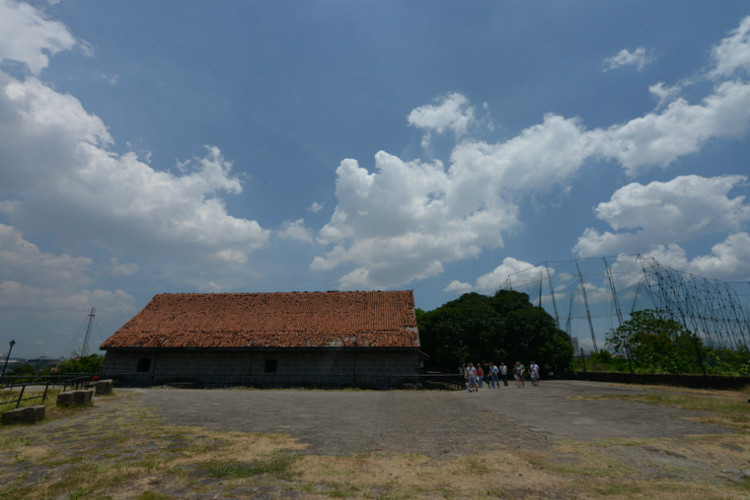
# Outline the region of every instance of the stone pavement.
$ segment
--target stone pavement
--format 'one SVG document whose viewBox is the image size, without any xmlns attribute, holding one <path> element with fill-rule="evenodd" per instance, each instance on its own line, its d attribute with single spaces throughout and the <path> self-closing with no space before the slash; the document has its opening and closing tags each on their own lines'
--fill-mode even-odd
<svg viewBox="0 0 750 500">
<path fill-rule="evenodd" d="M 692 434 L 732 433 L 730 429 L 689 420 L 700 413 L 651 404 L 616 399 L 582 400 L 577 397 L 618 394 L 636 394 L 655 389 L 579 381 L 544 381 L 537 387 L 517 388 L 514 384 L 496 389 L 483 389 L 476 393 L 464 391 L 391 391 L 256 390 L 118 389 L 138 393 L 136 400 L 155 411 L 173 425 L 199 426 L 218 431 L 285 433 L 309 445 L 308 452 L 329 455 L 346 455 L 376 451 L 412 452 L 433 456 L 454 456 L 497 447 L 501 449 L 541 449 L 558 439 L 589 440 L 611 437 L 680 437 Z"/>
</svg>

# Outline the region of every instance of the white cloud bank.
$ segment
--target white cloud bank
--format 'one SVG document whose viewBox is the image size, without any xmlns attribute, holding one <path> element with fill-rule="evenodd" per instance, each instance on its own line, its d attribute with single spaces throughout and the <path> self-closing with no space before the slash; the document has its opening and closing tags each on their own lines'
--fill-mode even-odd
<svg viewBox="0 0 750 500">
<path fill-rule="evenodd" d="M 0 211 L 11 225 L 2 225 L 5 235 L 2 249 L 4 258 L 24 262 L 24 250 L 61 268 L 89 267 L 91 262 L 64 255 L 55 256 L 39 252 L 34 245 L 21 239 L 15 227 L 33 228 L 35 232 L 49 230 L 67 239 L 56 242 L 64 247 L 81 249 L 90 244 L 127 254 L 129 259 L 169 256 L 172 265 L 178 262 L 190 266 L 196 275 L 206 268 L 219 275 L 231 275 L 255 251 L 268 243 L 270 232 L 255 221 L 228 215 L 222 196 L 242 193 L 241 181 L 231 173 L 232 165 L 215 146 L 206 146 L 206 153 L 177 166 L 177 172 L 157 169 L 139 159 L 134 153 L 116 154 L 111 149 L 114 141 L 102 120 L 86 110 L 77 98 L 54 90 L 36 77 L 49 64 L 49 58 L 60 51 L 74 48 L 78 44 L 63 24 L 47 20 L 43 12 L 29 5 L 9 0 L 0 0 L 0 63 L 27 70 L 20 79 L 0 70 L 0 164 L 2 168 L 0 187 Z M 93 294 L 106 295 L 122 300 L 123 307 L 132 306 L 132 298 L 120 291 L 84 292 L 82 288 L 45 287 L 32 283 L 31 270 L 27 269 L 26 278 L 3 276 L 0 303 L 22 311 L 21 302 L 37 305 L 39 311 L 60 310 L 47 303 L 55 300 L 83 302 Z M 139 267 L 128 264 L 115 266 L 113 272 L 122 276 L 134 273 Z"/>
<path fill-rule="evenodd" d="M 709 234 L 736 231 L 750 222 L 750 206 L 746 204 L 744 196 L 731 196 L 730 192 L 746 187 L 747 177 L 737 175 L 708 178 L 692 175 L 679 177 L 667 182 L 653 182 L 647 185 L 632 183 L 617 190 L 609 201 L 599 204 L 595 211 L 598 218 L 604 221 L 617 232 L 599 232 L 589 227 L 579 239 L 573 250 L 581 257 L 606 255 L 618 252 L 635 252 L 659 244 L 691 241 Z"/>
<path fill-rule="evenodd" d="M 200 253 L 228 262 L 244 263 L 251 252 L 267 244 L 269 233 L 255 221 L 235 218 L 227 213 L 220 193 L 239 194 L 242 190 L 239 179 L 231 176 L 231 165 L 216 147 L 207 147 L 206 155 L 181 164 L 179 174 L 156 170 L 132 153 L 117 155 L 108 149 L 114 142 L 100 118 L 86 112 L 79 101 L 72 96 L 60 94 L 31 77 L 21 82 L 0 73 L 0 159 L 7 172 L 6 182 L 0 189 L 0 194 L 17 196 L 15 209 L 10 215 L 10 221 L 43 225 L 47 219 L 56 225 L 65 224 L 70 235 L 80 239 L 89 235 L 97 244 L 128 247 L 128 241 L 139 242 L 134 251 L 164 253 L 179 249 L 185 255 Z"/>
<path fill-rule="evenodd" d="M 581 119 L 551 113 L 506 142 L 494 143 L 473 140 L 470 133 L 482 124 L 468 98 L 456 91 L 410 112 L 406 123 L 426 132 L 422 143 L 428 145 L 432 134 L 451 134 L 458 142 L 447 165 L 440 161 L 407 161 L 382 151 L 376 153 L 372 172 L 353 159 L 343 159 L 336 171 L 336 206 L 329 222 L 314 235 L 317 242 L 330 248 L 311 262 L 312 271 L 342 270 L 337 284 L 342 288 L 390 288 L 441 274 L 445 263 L 478 256 L 483 250 L 503 246 L 504 238 L 519 227 L 521 201 L 538 193 L 569 186 L 588 160 L 608 160 L 619 165 L 632 178 L 654 167 L 665 168 L 682 156 L 697 152 L 710 140 L 744 137 L 750 125 L 749 42 L 750 16 L 713 48 L 708 76 L 716 81 L 712 91 L 694 104 L 679 96 L 679 86 L 654 85 L 650 88 L 662 101 L 655 111 L 606 128 L 587 129 Z M 0 71 L 0 162 L 3 166 L 3 181 L 0 185 L 0 211 L 7 219 L 6 233 L 17 236 L 4 242 L 12 255 L 19 254 L 18 228 L 57 229 L 71 239 L 60 244 L 73 247 L 78 242 L 128 252 L 128 259 L 167 256 L 198 274 L 210 268 L 212 289 L 220 289 L 221 274 L 231 275 L 270 240 L 270 232 L 256 221 L 230 216 L 223 199 L 242 192 L 242 184 L 219 149 L 208 145 L 204 155 L 191 160 L 175 173 L 140 160 L 134 153 L 117 154 L 112 151 L 114 141 L 104 123 L 72 96 L 58 92 L 37 78 L 55 53 L 81 46 L 61 23 L 48 20 L 40 10 L 11 0 L 0 0 L 0 60 L 29 70 L 23 79 Z M 675 207 L 706 201 L 676 194 L 676 184 L 630 184 L 597 209 L 597 216 L 612 225 L 614 232 L 587 231 L 578 242 L 580 253 L 608 247 L 609 238 L 625 245 L 634 238 L 651 245 L 667 244 L 656 221 L 627 227 L 616 210 L 640 215 L 635 196 L 672 192 Z M 736 177 L 691 180 L 705 189 L 718 207 L 735 209 L 731 216 L 712 212 L 710 222 L 733 232 L 708 255 L 691 263 L 708 270 L 742 257 L 741 246 L 747 236 L 743 198 L 729 195 L 745 181 Z M 671 212 L 668 203 L 653 203 L 652 208 L 678 225 L 690 237 L 699 237 L 707 226 Z M 278 234 L 283 238 L 311 242 L 312 236 L 301 219 L 283 224 Z M 616 55 L 609 65 L 646 64 L 648 54 L 640 49 Z M 474 288 L 493 289 L 500 274 L 520 263 L 505 259 L 503 268 L 477 280 Z M 5 275 L 1 300 L 15 300 L 14 286 L 40 288 Z M 119 266 L 113 262 L 113 271 L 125 275 L 139 270 L 131 265 Z M 87 266 L 76 258 L 39 252 L 47 258 L 72 259 L 69 265 Z M 465 289 L 468 285 L 456 282 L 449 289 Z"/>
<path fill-rule="evenodd" d="M 375 156 L 375 170 L 371 172 L 352 159 L 343 160 L 337 169 L 336 194 L 338 204 L 331 219 L 318 233 L 318 241 L 334 248 L 313 260 L 311 270 L 354 267 L 338 280 L 341 288 L 380 288 L 393 287 L 440 274 L 444 263 L 476 256 L 485 249 L 503 246 L 503 236 L 518 228 L 521 199 L 535 194 L 568 187 L 588 160 L 609 160 L 618 163 L 628 176 L 634 177 L 653 167 L 666 168 L 680 157 L 699 151 L 709 140 L 745 137 L 750 126 L 750 84 L 740 76 L 748 67 L 746 48 L 750 16 L 712 51 L 712 75 L 725 77 L 697 104 L 671 93 L 661 93 L 664 99 L 674 99 L 665 107 L 608 128 L 586 129 L 581 120 L 547 113 L 542 122 L 528 128 L 504 143 L 475 142 L 466 137 L 453 149 L 448 169 L 440 162 L 406 161 L 380 150 Z M 707 179 L 685 177 L 664 185 L 631 185 L 617 192 L 610 203 L 601 204 L 596 214 L 624 228 L 626 223 L 617 218 L 617 209 L 629 211 L 628 217 L 640 216 L 636 200 L 649 194 L 656 196 L 672 191 L 680 208 L 694 207 L 685 215 L 672 214 L 670 228 L 652 218 L 640 232 L 615 235 L 588 230 L 575 249 L 580 253 L 623 251 L 618 245 L 639 244 L 654 246 L 666 236 L 699 238 L 705 223 L 735 228 L 746 222 L 742 198 L 729 198 L 727 192 L 744 181 L 738 177 Z M 475 124 L 473 110 L 465 96 L 453 92 L 436 104 L 418 107 L 409 116 L 409 124 L 433 131 L 453 130 L 460 137 Z M 645 50 L 618 57 L 619 64 L 644 62 Z M 681 198 L 676 190 L 692 183 L 698 186 L 691 196 Z M 650 207 L 659 209 L 659 215 L 670 216 L 670 205 L 653 202 Z M 697 222 L 695 216 L 702 210 L 710 210 L 709 221 Z M 720 216 L 716 207 L 733 209 L 732 215 Z M 459 282 L 448 285 L 451 290 L 467 289 L 466 285 Z M 697 196 L 699 188 L 708 189 L 708 196 Z"/>
</svg>

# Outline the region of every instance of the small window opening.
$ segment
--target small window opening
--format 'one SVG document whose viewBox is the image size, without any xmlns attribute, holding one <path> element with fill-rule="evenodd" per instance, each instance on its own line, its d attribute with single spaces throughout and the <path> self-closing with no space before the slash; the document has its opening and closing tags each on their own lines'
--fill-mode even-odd
<svg viewBox="0 0 750 500">
<path fill-rule="evenodd" d="M 138 372 L 148 372 L 150 368 L 150 363 L 151 359 L 149 358 L 142 358 L 138 360 L 137 371 Z"/>
<path fill-rule="evenodd" d="M 265 372 L 268 373 L 275 373 L 277 372 L 278 364 L 278 360 L 276 359 L 266 359 L 265 362 Z"/>
</svg>

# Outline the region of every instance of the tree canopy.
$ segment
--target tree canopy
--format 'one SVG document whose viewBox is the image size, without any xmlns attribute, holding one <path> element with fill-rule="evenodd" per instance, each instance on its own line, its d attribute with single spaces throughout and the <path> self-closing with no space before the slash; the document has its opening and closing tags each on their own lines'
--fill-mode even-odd
<svg viewBox="0 0 750 500">
<path fill-rule="evenodd" d="M 647 309 L 633 312 L 630 319 L 607 335 L 607 344 L 613 349 L 614 353 L 625 357 L 630 356 L 634 369 L 651 373 L 691 373 L 700 367 L 705 354 L 701 341 L 675 319 L 661 317 L 656 310 Z"/>
<path fill-rule="evenodd" d="M 534 359 L 544 371 L 560 372 L 568 369 L 573 353 L 569 335 L 555 326 L 554 320 L 544 309 L 532 305 L 527 294 L 509 290 L 500 290 L 493 296 L 487 296 L 476 293 L 468 293 L 429 312 L 418 311 L 417 317 L 422 349 L 430 356 L 433 367 L 444 371 L 455 371 L 462 363 L 490 361 L 512 363 L 520 359 L 524 364 Z"/>
<path fill-rule="evenodd" d="M 64 360 L 58 365 L 58 373 L 98 373 L 102 371 L 104 356 L 99 354 L 92 354 L 85 356 L 75 356 L 69 359 Z"/>
</svg>

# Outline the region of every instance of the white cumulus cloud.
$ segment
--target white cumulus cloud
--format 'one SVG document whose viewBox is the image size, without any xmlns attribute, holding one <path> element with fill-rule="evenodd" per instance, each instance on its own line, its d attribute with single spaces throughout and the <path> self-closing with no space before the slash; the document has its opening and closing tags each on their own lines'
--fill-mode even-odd
<svg viewBox="0 0 750 500">
<path fill-rule="evenodd" d="M 181 165 L 180 173 L 159 170 L 139 160 L 134 153 L 116 154 L 108 150 L 114 141 L 101 120 L 87 112 L 76 98 L 56 92 L 34 78 L 21 81 L 0 74 L 0 146 L 0 159 L 3 163 L 6 183 L 0 188 L 0 195 L 12 193 L 17 199 L 9 220 L 36 225 L 53 224 L 67 226 L 69 236 L 100 244 L 128 246 L 128 242 L 139 242 L 133 249 L 141 253 L 170 251 L 178 245 L 185 256 L 207 250 L 221 259 L 231 254 L 231 261 L 239 261 L 267 243 L 270 234 L 255 221 L 237 218 L 228 215 L 221 194 L 239 194 L 242 190 L 239 179 L 231 175 L 232 163 L 225 160 L 219 148 L 208 146 L 205 156 L 193 158 Z"/>
<path fill-rule="evenodd" d="M 622 49 L 614 56 L 605 59 L 604 62 L 605 67 L 604 71 L 608 71 L 627 66 L 634 66 L 641 72 L 652 60 L 652 58 L 644 47 L 638 47 L 632 52 L 626 49 Z"/>
<path fill-rule="evenodd" d="M 423 105 L 412 110 L 407 118 L 409 124 L 427 131 L 422 142 L 423 147 L 429 147 L 432 132 L 442 134 L 451 130 L 457 138 L 467 134 L 470 126 L 475 120 L 475 112 L 474 107 L 470 105 L 468 100 L 463 94 L 453 92 L 438 100 L 436 104 Z"/>
<path fill-rule="evenodd" d="M 62 23 L 50 20 L 39 10 L 28 4 L 10 0 L 0 0 L 0 61 L 13 61 L 25 65 L 33 74 L 37 74 L 48 66 L 50 57 L 61 51 L 69 50 L 76 45 L 76 40 Z"/>
<path fill-rule="evenodd" d="M 478 256 L 483 250 L 503 246 L 504 238 L 519 229 L 522 203 L 544 192 L 569 192 L 584 166 L 591 161 L 610 160 L 632 178 L 654 167 L 667 168 L 681 157 L 699 152 L 708 142 L 718 139 L 736 140 L 745 136 L 750 128 L 750 82 L 734 77 L 714 83 L 708 94 L 695 103 L 679 95 L 688 79 L 669 87 L 661 81 L 649 89 L 661 101 L 653 111 L 607 127 L 587 129 L 582 119 L 547 113 L 539 123 L 502 142 L 474 141 L 469 134 L 474 112 L 469 100 L 460 93 L 450 93 L 433 104 L 417 107 L 409 114 L 408 123 L 434 133 L 452 130 L 461 140 L 453 147 L 447 167 L 441 162 L 406 161 L 382 151 L 377 154 L 373 171 L 364 168 L 354 159 L 343 160 L 336 171 L 336 207 L 330 220 L 317 234 L 318 243 L 331 246 L 327 253 L 315 257 L 310 268 L 317 271 L 350 268 L 339 280 L 340 286 L 377 287 L 397 286 L 441 273 L 445 262 Z M 676 242 L 695 239 L 709 231 L 736 230 L 747 220 L 744 198 L 729 194 L 744 185 L 744 176 L 706 178 L 683 176 L 666 183 L 632 184 L 618 190 L 609 202 L 600 204 L 595 214 L 615 231 L 585 230 L 574 250 L 580 255 L 604 255 L 650 248 L 669 238 Z M 711 61 L 720 76 L 745 66 L 740 54 L 746 36 L 747 17 L 736 31 L 716 46 Z M 611 64 L 645 64 L 649 54 L 639 48 L 634 52 L 621 52 Z M 468 290 L 469 284 L 456 280 L 447 287 L 453 291 Z"/>
<path fill-rule="evenodd" d="M 546 280 L 548 271 L 553 276 L 555 272 L 555 269 L 544 266 L 535 266 L 527 262 L 510 257 L 506 257 L 500 265 L 495 268 L 490 272 L 478 277 L 475 284 L 466 283 L 454 280 L 443 290 L 447 292 L 450 291 L 461 293 L 465 293 L 470 291 L 474 291 L 485 294 L 492 294 L 508 283 L 512 288 L 514 281 L 514 277 L 518 280 L 518 273 L 523 272 L 524 280 L 529 276 L 539 276 Z M 518 285 L 518 281 L 514 284 Z"/>
<path fill-rule="evenodd" d="M 482 248 L 502 245 L 501 233 L 517 225 L 516 207 L 506 203 L 501 199 L 463 198 L 453 191 L 463 187 L 446 172 L 440 162 L 426 163 L 418 161 L 407 162 L 382 151 L 375 155 L 376 172 L 370 173 L 354 160 L 343 160 L 337 170 L 336 196 L 338 204 L 331 219 L 318 233 L 318 242 L 335 246 L 326 254 L 315 258 L 311 266 L 312 270 L 329 270 L 344 264 L 355 264 L 361 269 L 348 273 L 340 282 L 342 287 L 362 286 L 385 287 L 437 275 L 442 272 L 442 263 L 478 255 Z"/>
<path fill-rule="evenodd" d="M 712 49 L 712 57 L 714 65 L 709 74 L 714 78 L 729 77 L 736 73 L 739 70 L 750 71 L 750 15 L 741 20 L 740 25 L 718 44 Z"/>
<path fill-rule="evenodd" d="M 282 225 L 278 233 L 279 237 L 283 239 L 286 239 L 308 243 L 313 243 L 314 241 L 312 231 L 304 225 L 304 220 L 300 218 L 294 221 L 285 221 Z"/>
<path fill-rule="evenodd" d="M 658 245 L 694 240 L 710 234 L 737 230 L 750 222 L 750 208 L 743 195 L 731 195 L 736 191 L 747 188 L 747 177 L 738 175 L 707 178 L 693 175 L 679 177 L 667 182 L 653 182 L 646 185 L 632 183 L 617 190 L 608 202 L 599 203 L 595 211 L 597 217 L 608 224 L 614 231 L 599 232 L 589 227 L 579 239 L 573 250 L 580 256 L 606 255 L 616 252 L 644 252 Z"/>
</svg>

